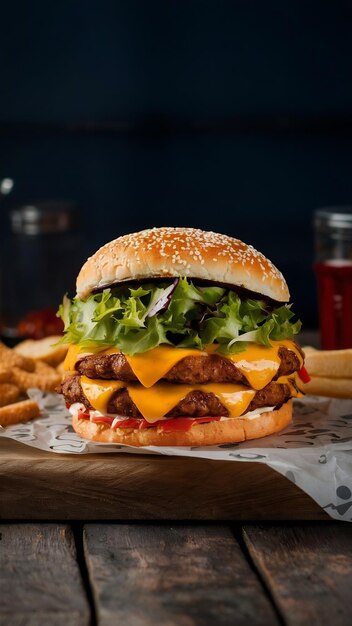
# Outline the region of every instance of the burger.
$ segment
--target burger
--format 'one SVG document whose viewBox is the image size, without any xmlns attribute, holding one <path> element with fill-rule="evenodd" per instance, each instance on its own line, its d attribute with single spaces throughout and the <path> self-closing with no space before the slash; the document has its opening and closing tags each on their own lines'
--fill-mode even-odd
<svg viewBox="0 0 352 626">
<path fill-rule="evenodd" d="M 74 429 L 82 437 L 93 441 L 141 446 L 198 446 L 237 442 L 269 435 L 286 427 L 292 418 L 292 398 L 300 396 L 297 376 L 305 376 L 303 353 L 293 339 L 301 325 L 290 308 L 288 287 L 281 273 L 266 257 L 251 246 L 229 236 L 191 228 L 161 227 L 122 236 L 105 245 L 86 261 L 77 277 L 77 294 L 71 302 L 66 295 L 58 313 L 64 323 L 65 333 L 62 341 L 70 344 L 64 366 L 65 374 L 60 390 L 72 415 Z"/>
</svg>

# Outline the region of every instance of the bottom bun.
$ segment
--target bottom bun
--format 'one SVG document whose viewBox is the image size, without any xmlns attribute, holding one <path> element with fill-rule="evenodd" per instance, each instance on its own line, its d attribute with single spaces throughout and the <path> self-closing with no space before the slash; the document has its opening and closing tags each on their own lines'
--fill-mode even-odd
<svg viewBox="0 0 352 626">
<path fill-rule="evenodd" d="M 123 444 L 134 446 L 204 446 L 225 443 L 235 443 L 266 436 L 284 429 L 290 422 L 292 418 L 292 400 L 288 400 L 280 409 L 262 413 L 252 419 L 238 417 L 201 424 L 194 424 L 187 432 L 167 431 L 157 426 L 140 430 L 136 429 L 119 428 L 113 429 L 103 424 L 95 423 L 73 416 L 73 429 L 83 438 L 97 442 Z"/>
</svg>

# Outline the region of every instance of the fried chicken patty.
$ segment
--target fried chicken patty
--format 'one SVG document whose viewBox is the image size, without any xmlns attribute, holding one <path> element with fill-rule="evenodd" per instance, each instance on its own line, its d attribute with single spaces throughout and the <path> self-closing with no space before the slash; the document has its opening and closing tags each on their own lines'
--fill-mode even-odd
<svg viewBox="0 0 352 626">
<path fill-rule="evenodd" d="M 192 390 L 172 409 L 166 415 L 170 417 L 187 416 L 191 417 L 220 416 L 229 416 L 227 408 L 223 405 L 215 394 L 199 390 Z M 264 406 L 272 406 L 279 407 L 291 397 L 289 385 L 271 382 L 261 390 L 257 391 L 246 412 L 251 411 Z M 142 415 L 132 400 L 126 388 L 123 388 L 116 391 L 111 398 L 107 408 L 107 412 L 124 416 L 136 418 L 142 418 Z M 83 392 L 78 374 L 66 378 L 61 386 L 61 392 L 64 396 L 66 401 L 70 404 L 78 402 L 84 404 L 87 409 L 93 409 Z"/>
<path fill-rule="evenodd" d="M 242 382 L 246 383 L 246 379 L 233 362 L 224 356 L 216 354 L 207 355 L 189 356 L 182 359 L 167 372 L 163 379 L 173 383 L 196 384 L 236 382 Z M 87 356 L 76 363 L 76 369 L 80 375 L 84 375 L 91 378 L 120 380 L 126 382 L 133 382 L 138 381 L 123 353 L 117 353 L 108 355 L 100 354 Z M 293 351 L 281 346 L 279 350 L 280 366 L 276 377 L 288 375 L 299 369 L 300 365 L 299 359 Z"/>
</svg>

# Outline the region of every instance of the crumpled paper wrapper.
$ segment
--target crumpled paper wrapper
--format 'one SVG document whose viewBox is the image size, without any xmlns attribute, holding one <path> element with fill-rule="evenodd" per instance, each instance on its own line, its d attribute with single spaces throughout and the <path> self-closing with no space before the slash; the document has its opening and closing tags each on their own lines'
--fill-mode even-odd
<svg viewBox="0 0 352 626">
<path fill-rule="evenodd" d="M 55 394 L 45 394 L 37 389 L 29 390 L 29 396 L 39 403 L 43 417 L 27 423 L 10 426 L 0 430 L 0 435 L 46 451 L 69 454 L 109 453 L 156 454 L 207 458 L 214 460 L 221 460 L 264 463 L 289 479 L 310 496 L 332 517 L 337 520 L 352 521 L 352 400 L 341 400 L 310 396 L 294 401 L 294 412 L 293 423 L 279 434 L 238 444 L 227 444 L 203 447 L 159 447 L 151 446 L 140 448 L 125 445 L 94 443 L 80 438 L 74 431 L 71 425 L 71 417 L 66 408 L 62 397 Z"/>
</svg>

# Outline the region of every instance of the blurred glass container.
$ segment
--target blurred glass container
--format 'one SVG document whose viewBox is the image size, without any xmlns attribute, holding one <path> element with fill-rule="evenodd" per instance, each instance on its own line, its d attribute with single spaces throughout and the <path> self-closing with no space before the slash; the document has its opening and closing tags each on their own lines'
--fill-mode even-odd
<svg viewBox="0 0 352 626">
<path fill-rule="evenodd" d="M 51 201 L 25 205 L 11 210 L 9 214 L 10 220 L 10 235 L 2 247 L 0 268 L 1 274 L 0 292 L 1 320 L 1 332 L 4 337 L 13 338 L 24 336 L 35 338 L 56 333 L 61 330 L 61 324 L 55 314 L 65 292 L 73 292 L 76 274 L 84 259 L 83 243 L 78 231 L 78 217 L 74 206 L 68 202 Z"/>
<path fill-rule="evenodd" d="M 315 246 L 315 270 L 318 286 L 321 345 L 322 349 L 340 349 L 352 347 L 352 207 L 348 206 L 321 208 L 314 213 Z"/>
</svg>

